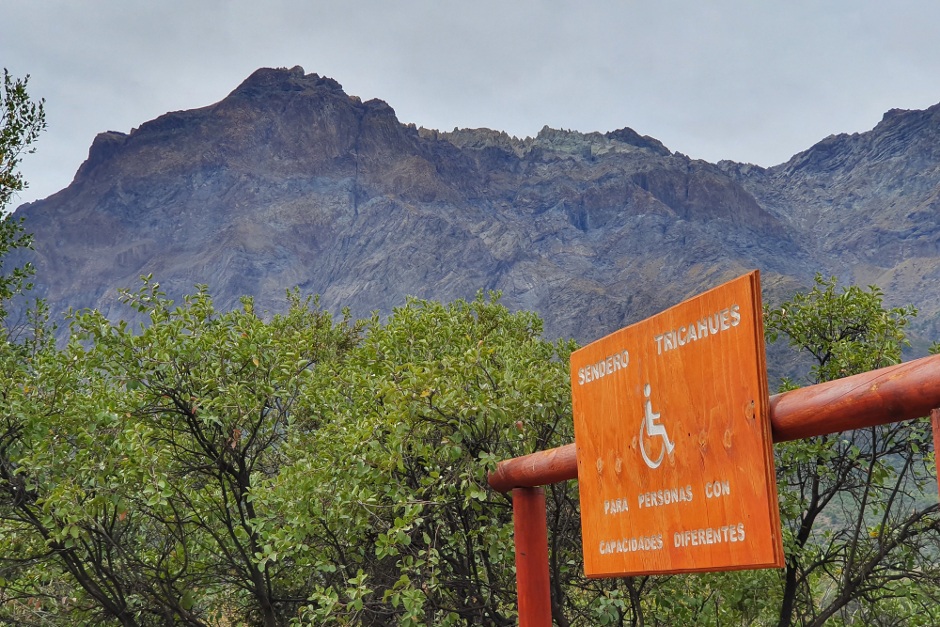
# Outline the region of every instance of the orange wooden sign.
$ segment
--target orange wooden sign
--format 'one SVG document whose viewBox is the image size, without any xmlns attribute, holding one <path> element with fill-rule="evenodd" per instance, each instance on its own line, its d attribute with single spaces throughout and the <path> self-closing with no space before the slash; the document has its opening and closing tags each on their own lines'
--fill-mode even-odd
<svg viewBox="0 0 940 627">
<path fill-rule="evenodd" d="M 784 566 L 769 416 L 759 273 L 754 271 L 586 346 L 570 356 L 585 568 L 588 578 L 775 567 Z"/>
</svg>

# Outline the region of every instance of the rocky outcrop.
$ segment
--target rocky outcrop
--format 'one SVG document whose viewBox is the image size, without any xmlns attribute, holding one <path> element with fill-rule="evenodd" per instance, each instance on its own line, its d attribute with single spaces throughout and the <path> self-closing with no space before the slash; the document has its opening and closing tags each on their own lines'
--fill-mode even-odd
<svg viewBox="0 0 940 627">
<path fill-rule="evenodd" d="M 259 69 L 221 102 L 196 110 L 169 113 L 126 133 L 99 134 L 70 186 L 49 198 L 17 209 L 35 234 L 38 289 L 56 310 L 94 306 L 117 318 L 131 315 L 117 304 L 117 287 L 135 287 L 140 274 L 153 273 L 171 297 L 192 292 L 194 284 L 208 284 L 220 308 L 236 307 L 239 296 L 253 295 L 259 309 L 278 310 L 287 287 L 318 294 L 331 311 L 348 305 L 356 316 L 389 311 L 410 295 L 448 300 L 491 289 L 503 290 L 506 305 L 538 311 L 546 320 L 546 334 L 587 341 L 651 314 L 751 268 L 761 268 L 767 300 L 780 298 L 810 282 L 815 271 L 879 280 L 893 297 L 896 285 L 884 278 L 899 277 L 898 292 L 932 313 L 940 311 L 935 292 L 914 298 L 915 285 L 929 286 L 939 271 L 937 112 L 891 112 L 871 134 L 831 137 L 775 169 L 693 160 L 627 128 L 607 133 L 583 133 L 545 128 L 534 138 L 520 139 L 487 129 L 430 130 L 400 123 L 388 103 L 348 96 L 337 81 L 295 69 Z"/>
</svg>

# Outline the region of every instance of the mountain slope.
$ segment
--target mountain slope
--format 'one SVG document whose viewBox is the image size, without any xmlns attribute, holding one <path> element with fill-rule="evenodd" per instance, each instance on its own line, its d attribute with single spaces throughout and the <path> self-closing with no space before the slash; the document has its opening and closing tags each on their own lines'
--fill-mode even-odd
<svg viewBox="0 0 940 627">
<path fill-rule="evenodd" d="M 169 113 L 126 134 L 110 132 L 99 135 L 71 185 L 50 198 L 17 209 L 35 234 L 39 289 L 56 311 L 70 307 L 96 307 L 113 316 L 129 315 L 117 302 L 116 287 L 135 287 L 141 274 L 152 273 L 172 297 L 192 292 L 193 284 L 208 283 L 220 308 L 234 307 L 242 294 L 255 296 L 259 308 L 278 309 L 285 289 L 298 285 L 306 293 L 319 293 L 330 311 L 348 305 L 356 315 L 389 310 L 410 295 L 447 300 L 472 296 L 480 289 L 500 289 L 509 307 L 534 309 L 545 317 L 547 334 L 588 341 L 753 267 L 762 269 L 765 285 L 781 294 L 807 282 L 818 265 L 814 250 L 805 245 L 800 221 L 761 200 L 747 179 L 718 166 L 670 152 L 656 140 L 625 129 L 604 134 L 544 130 L 535 138 L 517 139 L 485 129 L 443 133 L 401 124 L 387 103 L 348 96 L 336 81 L 297 69 L 260 69 L 221 102 L 201 109 Z"/>
<path fill-rule="evenodd" d="M 537 310 L 546 321 L 546 334 L 589 341 L 752 268 L 761 268 L 766 300 L 777 300 L 810 283 L 815 271 L 882 286 L 892 304 L 912 302 L 922 309 L 917 328 L 924 339 L 940 338 L 940 104 L 924 111 L 890 111 L 871 132 L 830 137 L 775 168 L 693 160 L 627 128 L 607 133 L 581 133 L 544 128 L 535 138 L 518 139 L 486 128 L 439 132 L 400 123 L 387 103 L 347 95 L 337 81 L 295 69 L 260 69 L 219 103 L 196 110 L 169 113 L 126 133 L 107 132 L 96 137 L 72 184 L 50 198 L 18 208 L 36 237 L 37 291 L 57 310 L 93 306 L 117 318 L 131 315 L 118 301 L 117 287 L 136 287 L 141 274 L 152 273 L 172 298 L 192 292 L 195 284 L 208 284 L 220 309 L 235 307 L 241 295 L 252 295 L 259 309 L 278 310 L 288 287 L 319 294 L 331 312 L 348 305 L 356 316 L 389 311 L 409 295 L 446 300 L 471 297 L 480 289 L 502 289 L 507 306 Z"/>
<path fill-rule="evenodd" d="M 719 165 L 756 198 L 761 206 L 797 232 L 818 263 L 820 270 L 863 285 L 876 284 L 884 289 L 892 304 L 913 303 L 922 309 L 916 326 L 925 337 L 940 338 L 940 183 L 940 104 L 923 111 L 889 110 L 879 124 L 869 132 L 831 136 L 780 165 L 766 170 L 724 162 Z"/>
</svg>

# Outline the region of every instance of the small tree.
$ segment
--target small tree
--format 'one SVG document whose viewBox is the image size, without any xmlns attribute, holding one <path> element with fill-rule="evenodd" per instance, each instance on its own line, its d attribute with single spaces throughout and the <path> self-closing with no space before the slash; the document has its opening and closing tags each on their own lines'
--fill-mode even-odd
<svg viewBox="0 0 940 627">
<path fill-rule="evenodd" d="M 17 168 L 23 155 L 35 151 L 31 146 L 46 125 L 43 99 L 36 103 L 28 97 L 27 86 L 29 77 L 14 80 L 5 68 L 3 74 L 3 92 L 0 96 L 0 327 L 7 316 L 6 304 L 10 298 L 32 287 L 26 282 L 33 273 L 32 265 L 28 264 L 21 268 L 15 268 L 8 274 L 3 274 L 3 261 L 10 251 L 19 248 L 31 247 L 32 235 L 25 234 L 22 225 L 22 219 L 16 220 L 6 213 L 6 208 L 14 194 L 25 189 L 27 185 Z"/>
<path fill-rule="evenodd" d="M 4 68 L 3 75 L 3 89 L 0 95 L 0 510 L 7 502 L 28 500 L 26 485 L 16 473 L 16 467 L 10 464 L 8 455 L 29 424 L 25 416 L 24 396 L 28 389 L 28 383 L 35 374 L 35 362 L 52 347 L 48 334 L 44 335 L 45 305 L 39 300 L 32 320 L 37 324 L 31 337 L 16 337 L 17 333 L 8 327 L 8 302 L 33 287 L 28 281 L 34 270 L 29 263 L 4 273 L 4 263 L 12 250 L 31 247 L 31 236 L 23 232 L 22 219 L 16 220 L 5 211 L 14 194 L 25 188 L 26 184 L 17 168 L 23 155 L 32 152 L 31 145 L 45 126 L 44 103 L 31 101 L 26 90 L 28 78 L 14 80 Z M 29 574 L 31 564 L 28 558 L 22 559 L 29 541 L 19 536 L 15 527 L 11 531 L 0 511 L 0 621 L 14 624 L 41 621 L 39 609 L 32 604 L 36 599 L 32 592 L 58 590 L 51 577 L 37 586 Z M 22 594 L 23 586 L 7 584 L 11 582 L 24 583 L 29 592 Z"/>
<path fill-rule="evenodd" d="M 358 625 L 512 625 L 516 620 L 512 511 L 510 499 L 487 489 L 487 473 L 497 461 L 572 441 L 567 360 L 573 344 L 541 340 L 541 320 L 527 312 L 512 314 L 495 300 L 479 298 L 449 304 L 412 300 L 394 312 L 385 324 L 374 318 L 361 345 L 316 389 L 326 426 L 297 445 L 298 460 L 279 477 L 268 497 L 284 504 L 283 514 L 298 522 L 275 550 L 309 566 L 314 591 L 302 617 L 304 624 L 323 624 L 329 620 Z M 571 511 L 566 511 L 563 532 L 579 535 L 579 522 L 570 527 Z M 567 570 L 569 558 L 558 551 L 555 555 Z M 560 520 L 552 503 L 551 526 Z M 574 500 L 575 486 L 561 486 Z"/>
<path fill-rule="evenodd" d="M 904 612 L 907 619 L 925 615 L 921 600 L 936 593 L 940 578 L 934 557 L 940 545 L 940 518 L 935 500 L 923 498 L 935 486 L 931 465 L 929 429 L 922 420 L 857 430 L 782 444 L 776 447 L 778 484 L 787 555 L 778 625 L 820 626 L 838 614 L 848 623 L 865 616 L 869 620 L 888 613 Z M 765 312 L 765 327 L 770 343 L 785 335 L 792 347 L 813 357 L 809 383 L 820 383 L 899 363 L 909 319 L 917 313 L 913 307 L 884 308 L 882 292 L 873 286 L 866 291 L 856 286 L 839 289 L 835 277 L 827 280 L 817 275 L 813 289 Z M 929 619 L 936 622 L 936 612 L 930 603 Z M 784 381 L 783 390 L 797 387 L 792 381 Z"/>
<path fill-rule="evenodd" d="M 27 600 L 46 624 L 58 616 L 68 624 L 181 625 L 199 627 L 230 619 L 270 627 L 285 625 L 307 597 L 302 572 L 270 552 L 277 514 L 265 510 L 262 485 L 280 472 L 294 429 L 316 430 L 317 418 L 302 400 L 317 364 L 339 357 L 356 342 L 358 326 L 336 323 L 313 303 L 291 294 L 289 311 L 266 322 L 256 315 L 248 298 L 243 309 L 218 315 L 204 289 L 177 308 L 150 282 L 136 294 L 124 293 L 125 301 L 150 317 L 150 326 L 134 332 L 123 323 L 112 323 L 96 311 L 76 314 L 68 347 L 42 355 L 29 376 L 13 389 L 8 404 L 16 423 L 0 443 L 0 463 L 6 482 L 0 496 L 0 567 L 16 573 L 6 584 L 8 597 Z"/>
<path fill-rule="evenodd" d="M 31 146 L 46 125 L 43 98 L 36 102 L 30 99 L 27 91 L 28 75 L 23 79 L 13 79 L 5 68 L 3 72 L 4 77 L 3 92 L 0 96 L 0 210 L 7 206 L 14 194 L 26 188 L 27 184 L 17 169 L 23 155 L 35 151 Z"/>
</svg>

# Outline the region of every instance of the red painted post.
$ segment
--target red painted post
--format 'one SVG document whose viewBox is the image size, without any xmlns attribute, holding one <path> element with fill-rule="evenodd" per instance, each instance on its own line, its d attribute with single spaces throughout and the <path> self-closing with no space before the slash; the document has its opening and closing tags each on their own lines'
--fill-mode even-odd
<svg viewBox="0 0 940 627">
<path fill-rule="evenodd" d="M 534 488 L 516 488 L 512 490 L 518 601 L 519 627 L 552 627 L 551 611 L 545 491 L 541 486 Z"/>
</svg>

